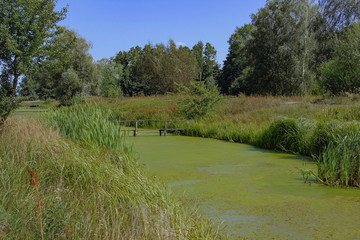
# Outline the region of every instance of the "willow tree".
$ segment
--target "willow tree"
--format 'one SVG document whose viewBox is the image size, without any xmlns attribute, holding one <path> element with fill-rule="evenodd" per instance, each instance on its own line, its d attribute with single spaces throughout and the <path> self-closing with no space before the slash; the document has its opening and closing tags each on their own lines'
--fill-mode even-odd
<svg viewBox="0 0 360 240">
<path fill-rule="evenodd" d="M 73 96 L 86 95 L 98 95 L 100 92 L 100 84 L 97 72 L 96 66 L 89 51 L 91 44 L 84 39 L 77 32 L 61 27 L 54 38 L 52 38 L 44 52 L 46 59 L 41 62 L 41 64 L 34 64 L 32 68 L 28 71 L 25 78 L 29 78 L 30 82 L 36 82 L 39 88 L 36 90 L 36 94 L 41 98 L 55 98 L 59 100 L 64 104 L 68 104 Z"/>
</svg>

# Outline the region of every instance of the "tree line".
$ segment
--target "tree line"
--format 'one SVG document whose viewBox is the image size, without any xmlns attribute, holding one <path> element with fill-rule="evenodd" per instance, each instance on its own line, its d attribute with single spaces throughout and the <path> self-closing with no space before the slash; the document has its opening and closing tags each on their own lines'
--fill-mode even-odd
<svg viewBox="0 0 360 240">
<path fill-rule="evenodd" d="M 94 62 L 89 52 L 90 44 L 75 31 L 60 27 L 56 36 L 51 40 L 46 58 L 38 64 L 34 64 L 29 68 L 20 85 L 20 95 L 29 96 L 33 99 L 39 98 L 43 99 L 52 98 L 58 99 L 65 104 L 69 104 L 72 98 L 86 95 L 112 97 L 164 94 L 177 91 L 177 85 L 189 86 L 190 82 L 197 80 L 205 81 L 209 85 L 215 86 L 220 70 L 219 66 L 216 62 L 216 49 L 209 43 L 203 44 L 200 40 L 192 49 L 182 46 L 177 46 L 172 39 L 166 44 L 156 44 L 148 43 L 142 48 L 138 46 L 132 48 L 128 51 L 120 51 L 116 56 Z"/>
<path fill-rule="evenodd" d="M 57 25 L 66 16 L 67 8 L 55 11 L 56 0 L 35 0 L 30 2 L 25 0 L 3 0 L 0 4 L 0 62 L 1 66 L 0 87 L 0 98 L 8 100 L 18 93 L 36 99 L 56 98 L 64 104 L 69 104 L 73 98 L 88 95 L 111 97 L 161 94 L 176 92 L 178 84 L 188 86 L 194 81 L 203 81 L 206 86 L 218 86 L 221 93 L 230 95 L 247 94 L 278 95 L 299 95 L 328 92 L 335 94 L 347 91 L 356 92 L 360 91 L 360 28 L 359 24 L 360 0 L 320 0 L 316 2 L 309 0 L 268 0 L 265 6 L 256 13 L 251 15 L 251 22 L 235 29 L 229 40 L 229 51 L 222 67 L 216 61 L 216 49 L 209 43 L 204 43 L 200 41 L 191 48 L 184 46 L 178 46 L 171 40 L 166 44 L 147 44 L 143 47 L 136 46 L 127 51 L 121 51 L 109 59 L 103 59 L 95 62 L 89 52 L 91 44 L 74 31 Z M 22 77 L 19 89 L 17 84 Z"/>
<path fill-rule="evenodd" d="M 327 91 L 333 94 L 337 94 L 347 91 L 358 92 L 360 85 L 360 28 L 359 24 L 360 6 L 360 0 L 321 0 L 317 3 L 310 0 L 268 0 L 266 6 L 251 16 L 252 22 L 236 29 L 229 39 L 229 52 L 223 66 L 222 73 L 218 83 L 223 93 L 236 95 L 240 93 L 251 94 L 276 95 L 301 95 L 313 93 L 317 94 Z"/>
</svg>

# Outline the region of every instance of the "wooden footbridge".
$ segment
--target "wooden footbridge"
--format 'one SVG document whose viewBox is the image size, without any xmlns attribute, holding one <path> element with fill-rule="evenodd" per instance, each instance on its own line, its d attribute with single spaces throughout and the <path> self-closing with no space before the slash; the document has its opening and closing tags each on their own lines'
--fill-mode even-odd
<svg viewBox="0 0 360 240">
<path fill-rule="evenodd" d="M 165 136 L 170 132 L 182 131 L 185 129 L 182 127 L 174 127 L 179 123 L 183 123 L 191 125 L 191 119 L 190 121 L 182 120 L 175 121 L 165 120 L 122 120 L 118 122 L 123 125 L 123 124 L 128 125 L 130 125 L 125 127 L 128 128 L 120 131 L 125 132 L 131 133 L 134 135 L 132 136 L 137 136 L 140 130 L 141 131 L 159 131 L 159 135 L 161 136 Z M 138 126 L 140 125 L 147 125 L 143 123 L 151 123 L 151 122 L 158 127 L 153 128 L 144 128 Z M 161 127 L 160 128 L 157 126 L 161 125 Z"/>
</svg>

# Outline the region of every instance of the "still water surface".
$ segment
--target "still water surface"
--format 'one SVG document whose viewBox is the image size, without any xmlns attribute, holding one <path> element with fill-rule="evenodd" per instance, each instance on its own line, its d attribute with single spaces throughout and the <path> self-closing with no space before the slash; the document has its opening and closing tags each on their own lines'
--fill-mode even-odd
<svg viewBox="0 0 360 240">
<path fill-rule="evenodd" d="M 179 136 L 147 136 L 143 137 L 129 138 L 139 155 L 140 162 L 144 163 L 150 175 L 155 176 L 168 184 L 176 195 L 197 201 L 202 215 L 207 217 L 217 222 L 223 222 L 223 227 L 232 234 L 232 239 L 241 236 L 250 239 L 360 239 L 360 190 L 329 187 L 314 183 L 304 183 L 298 168 L 305 168 L 317 171 L 314 163 L 303 157 L 258 149 L 252 146 L 209 139 Z"/>
</svg>

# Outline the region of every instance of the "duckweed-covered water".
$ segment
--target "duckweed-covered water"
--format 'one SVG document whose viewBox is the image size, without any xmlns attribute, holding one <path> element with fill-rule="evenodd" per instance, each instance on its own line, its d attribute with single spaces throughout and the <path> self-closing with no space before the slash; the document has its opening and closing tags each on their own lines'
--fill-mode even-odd
<svg viewBox="0 0 360 240">
<path fill-rule="evenodd" d="M 313 183 L 304 183 L 302 176 L 298 169 L 303 167 L 316 171 L 316 167 L 314 163 L 305 158 L 293 155 L 261 150 L 251 146 L 208 139 L 178 136 L 161 137 L 157 136 L 149 137 L 142 137 L 130 138 L 139 156 L 140 161 L 144 163 L 150 175 L 161 179 L 169 185 L 176 195 L 198 202 L 201 214 L 217 222 L 223 222 L 222 228 L 232 234 L 231 239 L 240 236 L 249 239 L 360 239 L 360 190 L 354 189 L 335 188 Z"/>
</svg>

